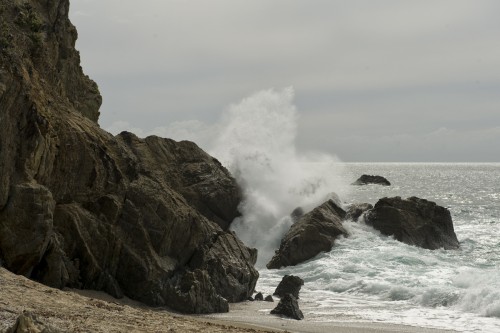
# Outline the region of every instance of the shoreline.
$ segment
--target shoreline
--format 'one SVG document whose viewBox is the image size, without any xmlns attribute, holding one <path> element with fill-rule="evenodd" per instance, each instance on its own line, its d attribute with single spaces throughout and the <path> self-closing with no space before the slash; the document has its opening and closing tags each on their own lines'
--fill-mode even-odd
<svg viewBox="0 0 500 333">
<path fill-rule="evenodd" d="M 278 302 L 271 303 L 255 301 L 231 304 L 229 313 L 205 315 L 186 315 L 173 312 L 164 308 L 153 308 L 127 298 L 116 299 L 104 293 L 90 290 L 62 290 L 51 288 L 10 272 L 0 267 L 0 333 L 12 326 L 19 315 L 24 311 L 29 311 L 45 324 L 64 331 L 73 332 L 190 332 L 210 333 L 214 332 L 255 333 L 298 332 L 305 333 L 324 333 L 328 332 L 345 333 L 423 332 L 430 333 L 442 333 L 451 331 L 429 329 L 418 327 L 354 321 L 347 318 L 340 318 L 328 323 L 315 322 L 309 318 L 299 321 L 277 317 L 269 314 L 270 309 L 274 308 Z"/>
<path fill-rule="evenodd" d="M 229 313 L 213 314 L 196 316 L 196 318 L 213 321 L 218 323 L 225 322 L 232 325 L 237 324 L 243 325 L 247 327 L 261 328 L 282 332 L 307 333 L 325 333 L 329 332 L 342 333 L 386 333 L 390 332 L 413 333 L 451 333 L 457 331 L 395 324 L 379 322 L 370 322 L 361 320 L 351 317 L 344 317 L 332 318 L 330 322 L 318 321 L 304 313 L 305 319 L 300 321 L 296 320 L 278 317 L 270 314 L 270 310 L 277 306 L 277 300 L 273 303 L 262 301 L 248 301 L 246 302 L 231 304 Z"/>
</svg>

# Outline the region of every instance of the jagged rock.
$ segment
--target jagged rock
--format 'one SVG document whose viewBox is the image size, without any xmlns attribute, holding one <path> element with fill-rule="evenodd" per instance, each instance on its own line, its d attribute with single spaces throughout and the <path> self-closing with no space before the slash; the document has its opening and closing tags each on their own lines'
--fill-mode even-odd
<svg viewBox="0 0 500 333">
<path fill-rule="evenodd" d="M 187 313 L 201 314 L 219 312 L 229 312 L 229 306 L 227 300 L 220 296 L 212 285 L 210 277 L 207 271 L 197 269 L 191 272 L 187 272 L 178 280 L 177 285 L 166 293 L 166 297 L 172 300 L 176 305 L 177 310 Z"/>
<path fill-rule="evenodd" d="M 360 178 L 355 181 L 352 185 L 360 185 L 375 184 L 379 185 L 390 186 L 391 184 L 387 179 L 381 176 L 375 175 L 362 175 Z"/>
<path fill-rule="evenodd" d="M 292 294 L 295 298 L 299 299 L 299 293 L 301 288 L 304 284 L 304 280 L 297 276 L 289 275 L 285 275 L 277 287 L 274 293 L 274 295 L 276 295 L 280 297 L 282 297 L 287 294 Z"/>
<path fill-rule="evenodd" d="M 271 309 L 271 314 L 279 315 L 298 320 L 302 320 L 304 317 L 302 312 L 299 308 L 297 300 L 293 295 L 289 294 L 285 294 L 281 299 L 277 306 L 272 310 Z"/>
<path fill-rule="evenodd" d="M 253 293 L 258 274 L 254 267 L 256 250 L 247 248 L 227 228 L 237 215 L 241 194 L 235 181 L 222 165 L 191 142 L 178 142 L 153 136 L 143 139 L 127 132 L 114 136 L 102 130 L 97 123 L 101 98 L 96 84 L 81 72 L 79 53 L 74 49 L 77 33 L 68 18 L 69 0 L 42 1 L 24 1 L 4 0 L 0 16 L 3 28 L 0 33 L 9 32 L 8 45 L 0 42 L 0 256 L 0 260 L 7 269 L 58 288 L 70 287 L 103 290 L 116 297 L 124 295 L 151 305 L 167 306 L 184 311 L 210 308 L 201 300 L 214 299 L 213 309 L 224 309 L 219 298 L 234 302 L 244 300 Z M 166 296 L 177 287 L 179 271 L 197 272 L 193 278 L 183 278 L 193 283 L 188 295 L 178 302 Z M 207 275 L 217 296 L 207 298 Z M 199 288 L 195 281 L 204 281 Z"/>
<path fill-rule="evenodd" d="M 254 298 L 256 301 L 263 301 L 264 299 L 263 294 L 260 292 L 256 294 Z"/>
<path fill-rule="evenodd" d="M 347 207 L 346 216 L 345 215 L 345 220 L 349 220 L 358 221 L 358 220 L 364 213 L 373 208 L 373 205 L 372 205 L 368 203 L 361 203 L 357 204 L 352 204 Z"/>
<path fill-rule="evenodd" d="M 266 296 L 264 299 L 264 301 L 269 302 L 274 302 L 274 300 L 272 296 L 270 295 Z"/>
<path fill-rule="evenodd" d="M 5 333 L 62 333 L 67 331 L 60 330 L 49 325 L 47 325 L 38 320 L 35 315 L 29 312 L 25 311 L 18 317 L 15 324 L 10 328 L 5 331 Z"/>
<path fill-rule="evenodd" d="M 271 260 L 267 265 L 267 268 L 272 269 L 298 264 L 312 258 L 321 252 L 330 251 L 337 237 L 349 235 L 340 222 L 342 218 L 339 214 L 345 215 L 345 212 L 330 199 L 310 212 L 304 215 L 299 221 L 292 225 L 287 233 L 282 240 L 279 248 Z"/>
<path fill-rule="evenodd" d="M 436 249 L 440 248 L 451 249 L 455 249 L 459 248 L 459 243 L 454 230 L 453 224 L 449 210 L 433 202 L 415 197 L 411 197 L 407 199 L 402 199 L 399 197 L 382 198 L 375 204 L 374 208 L 367 213 L 365 217 L 366 223 L 381 231 L 383 235 L 394 236 L 397 240 L 407 244 L 429 249 Z"/>
<path fill-rule="evenodd" d="M 294 224 L 296 222 L 304 215 L 304 211 L 302 207 L 298 207 L 294 209 L 290 215 L 291 218 Z"/>
</svg>

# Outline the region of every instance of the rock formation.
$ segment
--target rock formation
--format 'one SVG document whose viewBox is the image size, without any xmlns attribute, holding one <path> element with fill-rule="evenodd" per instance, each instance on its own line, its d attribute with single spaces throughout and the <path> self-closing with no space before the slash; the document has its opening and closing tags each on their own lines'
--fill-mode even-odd
<svg viewBox="0 0 500 333">
<path fill-rule="evenodd" d="M 297 300 L 293 295 L 289 294 L 285 294 L 276 307 L 272 311 L 271 309 L 271 314 L 279 315 L 298 320 L 303 320 L 304 316 L 302 312 L 299 308 Z"/>
<path fill-rule="evenodd" d="M 347 207 L 346 215 L 345 216 L 345 220 L 351 220 L 356 222 L 364 213 L 373 208 L 373 205 L 372 205 L 368 203 L 360 203 L 358 204 L 352 204 Z"/>
<path fill-rule="evenodd" d="M 398 241 L 428 249 L 436 249 L 440 248 L 451 249 L 455 249 L 459 248 L 459 243 L 454 230 L 453 224 L 449 210 L 433 202 L 415 197 L 411 197 L 407 199 L 402 199 L 399 197 L 382 198 L 375 204 L 374 208 L 367 213 L 365 217 L 366 223 L 371 225 L 385 235 L 394 236 Z"/>
<path fill-rule="evenodd" d="M 247 248 L 226 228 L 238 213 L 237 208 L 241 195 L 235 181 L 222 165 L 191 142 L 178 142 L 153 136 L 141 139 L 130 133 L 124 132 L 115 137 L 101 129 L 97 123 L 101 98 L 96 84 L 83 74 L 78 52 L 74 49 L 77 33 L 68 18 L 69 0 L 44 1 L 32 0 L 23 2 L 6 0 L 0 4 L 0 152 L 0 262 L 10 270 L 58 288 L 71 287 L 103 290 L 117 297 L 124 295 L 151 305 L 166 305 L 181 311 L 201 313 L 227 310 L 227 301 L 235 302 L 244 300 L 253 293 L 258 274 L 254 267 L 256 250 Z"/>
<path fill-rule="evenodd" d="M 272 269 L 299 264 L 304 261 L 312 258 L 321 252 L 330 251 L 337 237 L 342 236 L 347 236 L 348 234 L 341 224 L 341 219 L 345 216 L 345 212 L 330 199 L 310 212 L 304 215 L 295 223 L 291 227 L 282 240 L 279 248 L 271 260 L 267 265 L 267 268 Z"/>
<path fill-rule="evenodd" d="M 373 175 L 363 175 L 355 181 L 352 185 L 360 185 L 375 184 L 379 185 L 390 186 L 391 184 L 387 179 L 381 176 Z"/>
<path fill-rule="evenodd" d="M 280 282 L 275 291 L 273 294 L 283 298 L 285 294 L 289 294 L 293 295 L 297 300 L 299 297 L 299 293 L 301 288 L 304 284 L 304 280 L 297 276 L 289 275 L 285 275 Z"/>
</svg>

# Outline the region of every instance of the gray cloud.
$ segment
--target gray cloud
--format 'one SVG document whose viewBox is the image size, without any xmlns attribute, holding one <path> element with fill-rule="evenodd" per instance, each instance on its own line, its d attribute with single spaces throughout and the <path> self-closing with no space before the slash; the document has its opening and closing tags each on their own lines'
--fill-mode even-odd
<svg viewBox="0 0 500 333">
<path fill-rule="evenodd" d="M 135 128 L 140 134 L 187 135 L 186 131 L 196 132 L 195 137 L 206 138 L 223 111 L 230 105 L 259 90 L 294 85 L 300 117 L 298 145 L 303 150 L 324 150 L 350 161 L 446 160 L 455 161 L 499 161 L 494 152 L 499 143 L 500 105 L 500 23 L 496 16 L 500 9 L 500 3 L 494 0 L 354 1 L 246 1 L 230 0 L 200 1 L 152 0 L 139 4 L 129 0 L 84 0 L 72 2 L 71 17 L 79 31 L 78 47 L 81 52 L 84 70 L 97 81 L 104 96 L 100 125 L 111 130 Z M 451 143 L 460 141 L 461 149 L 456 149 Z"/>
</svg>

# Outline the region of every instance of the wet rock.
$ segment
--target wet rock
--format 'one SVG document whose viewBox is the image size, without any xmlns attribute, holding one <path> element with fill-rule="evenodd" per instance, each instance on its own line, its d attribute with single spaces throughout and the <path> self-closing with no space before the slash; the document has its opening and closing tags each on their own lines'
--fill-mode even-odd
<svg viewBox="0 0 500 333">
<path fill-rule="evenodd" d="M 255 295 L 255 300 L 258 301 L 263 301 L 264 299 L 263 294 L 260 292 Z"/>
<path fill-rule="evenodd" d="M 293 222 L 294 223 L 298 221 L 304 214 L 304 211 L 302 207 L 296 207 L 292 212 L 290 216 Z"/>
<path fill-rule="evenodd" d="M 399 197 L 382 198 L 375 204 L 374 208 L 367 213 L 365 219 L 367 224 L 371 225 L 385 235 L 394 236 L 397 240 L 407 244 L 433 250 L 441 248 L 448 249 L 459 249 L 459 243 L 455 233 L 451 215 L 449 210 L 430 201 L 415 197 L 411 197 L 407 199 L 402 199 Z"/>
<path fill-rule="evenodd" d="M 364 174 L 353 183 L 351 184 L 354 185 L 361 185 L 374 184 L 386 186 L 390 186 L 391 184 L 387 179 L 381 176 L 375 175 L 368 175 Z"/>
<path fill-rule="evenodd" d="M 197 269 L 197 270 L 191 272 L 187 272 L 179 279 L 177 284 L 174 289 L 166 293 L 166 297 L 170 298 L 175 305 L 176 310 L 186 313 L 204 314 L 217 312 L 220 313 L 229 311 L 229 306 L 227 300 L 220 296 L 212 285 L 208 272 Z"/>
<path fill-rule="evenodd" d="M 368 203 L 361 203 L 357 204 L 352 204 L 347 207 L 346 216 L 345 215 L 345 220 L 349 220 L 358 221 L 358 220 L 364 213 L 373 208 L 373 205 L 372 205 Z"/>
<path fill-rule="evenodd" d="M 277 287 L 274 293 L 274 295 L 276 295 L 280 297 L 282 297 L 287 294 L 292 294 L 295 298 L 299 299 L 299 293 L 301 288 L 304 284 L 304 280 L 297 276 L 289 275 L 285 275 Z"/>
<path fill-rule="evenodd" d="M 269 302 L 274 302 L 274 300 L 272 296 L 270 295 L 266 296 L 264 299 L 264 301 Z"/>
<path fill-rule="evenodd" d="M 330 251 L 336 239 L 340 236 L 347 236 L 348 234 L 341 224 L 342 216 L 345 216 L 345 212 L 331 200 L 328 201 L 301 217 L 299 221 L 293 224 L 282 240 L 279 248 L 271 260 L 267 265 L 267 268 L 274 269 L 298 264 L 312 258 L 318 254 L 325 251 Z"/>
<path fill-rule="evenodd" d="M 298 320 L 303 320 L 304 316 L 302 312 L 299 308 L 297 300 L 293 295 L 289 294 L 285 294 L 281 299 L 277 306 L 271 311 L 271 314 L 279 315 Z"/>
</svg>

